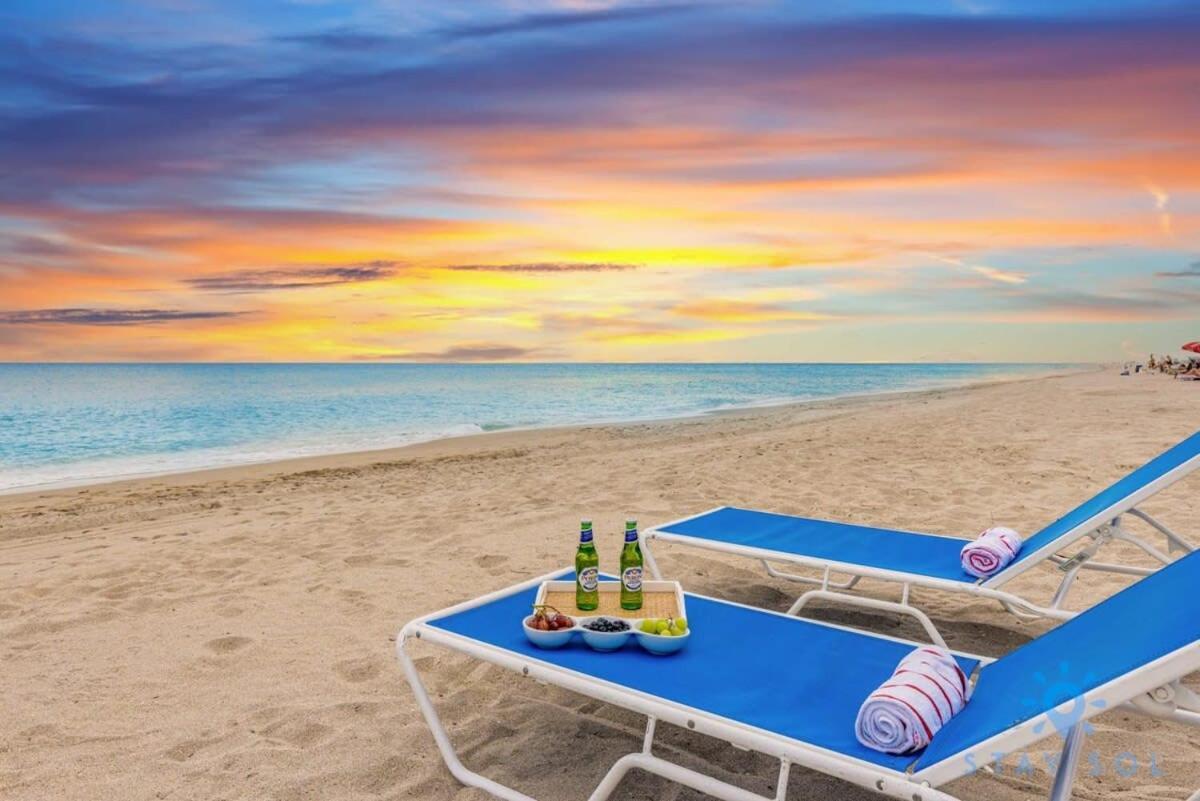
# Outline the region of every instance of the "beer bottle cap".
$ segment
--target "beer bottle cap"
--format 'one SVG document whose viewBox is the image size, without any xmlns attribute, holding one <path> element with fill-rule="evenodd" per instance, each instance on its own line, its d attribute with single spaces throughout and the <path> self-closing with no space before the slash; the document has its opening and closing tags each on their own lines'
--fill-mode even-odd
<svg viewBox="0 0 1200 801">
<path fill-rule="evenodd" d="M 632 519 L 627 519 L 625 525 L 626 529 L 637 529 L 637 524 L 636 520 Z"/>
</svg>

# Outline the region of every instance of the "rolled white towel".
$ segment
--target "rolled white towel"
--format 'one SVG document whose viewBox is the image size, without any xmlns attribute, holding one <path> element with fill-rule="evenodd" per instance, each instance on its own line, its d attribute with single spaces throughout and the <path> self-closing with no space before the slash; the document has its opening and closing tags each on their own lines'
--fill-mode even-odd
<svg viewBox="0 0 1200 801">
<path fill-rule="evenodd" d="M 985 530 L 974 540 L 964 545 L 961 551 L 961 564 L 964 571 L 978 578 L 987 578 L 1005 568 L 1019 553 L 1023 540 L 1016 531 L 1005 527 L 993 527 Z"/>
<path fill-rule="evenodd" d="M 857 740 L 867 748 L 891 754 L 906 754 L 925 748 L 939 729 L 965 706 L 971 691 L 966 677 L 951 654 L 935 646 L 921 646 L 903 658 L 887 681 L 868 696 L 860 708 L 855 723 Z"/>
</svg>

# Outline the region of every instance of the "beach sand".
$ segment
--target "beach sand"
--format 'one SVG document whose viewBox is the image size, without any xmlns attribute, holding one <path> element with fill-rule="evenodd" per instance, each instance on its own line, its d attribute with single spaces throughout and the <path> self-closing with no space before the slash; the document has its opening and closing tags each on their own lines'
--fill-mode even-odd
<svg viewBox="0 0 1200 801">
<path fill-rule="evenodd" d="M 872 524 L 967 535 L 996 522 L 1029 533 L 1198 427 L 1200 386 L 1149 375 L 1122 378 L 1109 370 L 978 387 L 760 409 L 687 420 L 492 434 L 401 449 L 188 474 L 0 498 L 0 797 L 9 801 L 64 799 L 484 799 L 486 794 L 459 786 L 444 766 L 393 655 L 395 633 L 413 617 L 565 565 L 572 559 L 579 517 L 595 519 L 602 559 L 616 558 L 620 523 L 631 513 L 646 526 L 727 503 Z M 642 718 L 419 643 L 416 659 L 465 762 L 485 774 L 547 800 L 586 797 L 614 759 L 640 746 Z M 1200 732 L 1116 711 L 1100 717 L 1086 748 L 1100 756 L 1101 776 L 1084 764 L 1076 798 L 1185 799 L 1200 783 Z M 660 545 L 660 566 L 693 590 L 783 610 L 798 591 L 746 561 Z M 969 603 L 927 591 L 915 594 L 955 648 L 999 656 L 1051 626 L 1045 622 L 1023 623 L 988 602 Z M 687 732 L 661 726 L 661 754 L 761 793 L 773 793 L 776 762 Z M 980 773 L 945 788 L 964 797 L 1000 800 L 1045 797 L 1050 780 L 1043 755 L 1059 747 L 1050 741 L 1032 751 L 1029 774 L 1012 758 L 998 775 Z M 1200 476 L 1193 476 L 1145 506 L 1177 529 L 1195 537 Z M 877 796 L 807 770 L 792 769 L 790 798 L 868 799 Z M 822 605 L 814 615 L 918 638 L 917 628 L 885 615 L 850 613 Z M 618 792 L 623 799 L 699 797 L 654 778 L 635 773 Z M 1124 578 L 1091 573 L 1070 598 L 1076 609 L 1125 585 Z M 1019 579 L 1017 589 L 1047 599 L 1060 574 L 1041 568 Z M 894 598 L 893 591 L 867 583 L 868 594 Z"/>
</svg>

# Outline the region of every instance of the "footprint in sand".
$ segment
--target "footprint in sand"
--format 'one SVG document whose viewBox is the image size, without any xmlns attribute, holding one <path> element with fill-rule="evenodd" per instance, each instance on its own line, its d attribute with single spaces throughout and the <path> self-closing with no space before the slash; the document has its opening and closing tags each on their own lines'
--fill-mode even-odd
<svg viewBox="0 0 1200 801">
<path fill-rule="evenodd" d="M 474 561 L 477 566 L 484 568 L 491 568 L 499 566 L 505 563 L 509 560 L 508 556 L 500 554 L 486 554 L 475 558 Z"/>
<path fill-rule="evenodd" d="M 372 658 L 362 658 L 364 659 L 346 660 L 333 665 L 334 672 L 345 681 L 352 683 L 360 683 L 374 678 L 379 674 L 381 669 L 379 663 Z"/>
<path fill-rule="evenodd" d="M 28 741 L 36 741 L 40 743 L 51 743 L 61 739 L 61 731 L 58 726 L 51 724 L 40 724 L 25 729 L 18 732 L 18 736 Z"/>
<path fill-rule="evenodd" d="M 368 596 L 365 592 L 357 590 L 340 590 L 338 593 L 341 599 L 352 606 L 359 611 L 372 611 L 376 607 L 367 600 Z"/>
<path fill-rule="evenodd" d="M 231 653 L 241 649 L 251 644 L 254 641 L 250 638 L 239 636 L 226 636 L 207 641 L 204 646 L 215 653 L 222 654 Z"/>
<path fill-rule="evenodd" d="M 259 733 L 264 739 L 285 743 L 300 748 L 306 748 L 316 745 L 331 736 L 335 732 L 331 727 L 317 722 L 300 720 L 280 721 L 265 728 Z"/>
<path fill-rule="evenodd" d="M 199 751 L 220 741 L 216 738 L 211 739 L 201 739 L 189 740 L 179 743 L 168 750 L 163 754 L 169 759 L 179 762 L 187 761 Z"/>
</svg>

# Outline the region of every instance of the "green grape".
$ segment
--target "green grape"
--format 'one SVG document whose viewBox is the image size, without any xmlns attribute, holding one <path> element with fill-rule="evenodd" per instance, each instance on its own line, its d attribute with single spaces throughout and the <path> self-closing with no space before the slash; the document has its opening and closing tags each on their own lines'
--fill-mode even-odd
<svg viewBox="0 0 1200 801">
<path fill-rule="evenodd" d="M 656 626 L 656 633 L 662 635 L 660 634 L 665 634 L 668 630 L 668 623 L 664 620 L 659 620 Z"/>
<path fill-rule="evenodd" d="M 682 632 L 686 631 L 688 626 L 686 619 L 682 617 L 675 619 L 675 624 L 678 629 Z"/>
<path fill-rule="evenodd" d="M 681 636 L 683 632 L 676 627 L 672 626 L 668 630 L 668 634 L 673 637 Z"/>
<path fill-rule="evenodd" d="M 643 632 L 650 634 L 656 633 L 657 629 L 656 621 L 651 619 L 647 619 L 642 622 L 640 627 Z"/>
</svg>

